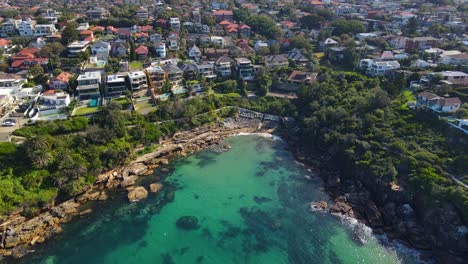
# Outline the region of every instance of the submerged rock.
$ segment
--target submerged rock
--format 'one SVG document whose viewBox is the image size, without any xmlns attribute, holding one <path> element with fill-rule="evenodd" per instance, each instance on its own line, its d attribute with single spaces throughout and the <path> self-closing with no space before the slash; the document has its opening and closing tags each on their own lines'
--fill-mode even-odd
<svg viewBox="0 0 468 264">
<path fill-rule="evenodd" d="M 143 187 L 140 186 L 130 190 L 128 194 L 128 198 L 130 202 L 136 202 L 146 198 L 148 195 L 148 194 L 147 190 Z"/>
<path fill-rule="evenodd" d="M 177 220 L 176 225 L 179 228 L 187 230 L 192 230 L 197 229 L 201 226 L 198 225 L 198 218 L 194 216 L 182 216 Z"/>
</svg>

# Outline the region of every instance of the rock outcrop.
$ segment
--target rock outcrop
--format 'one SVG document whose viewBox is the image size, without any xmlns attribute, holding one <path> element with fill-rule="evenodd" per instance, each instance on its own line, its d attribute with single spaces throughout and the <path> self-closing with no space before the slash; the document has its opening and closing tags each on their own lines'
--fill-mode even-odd
<svg viewBox="0 0 468 264">
<path fill-rule="evenodd" d="M 143 187 L 140 186 L 129 190 L 128 194 L 128 198 L 130 202 L 136 202 L 141 200 L 147 198 L 148 194 L 148 191 Z"/>
</svg>

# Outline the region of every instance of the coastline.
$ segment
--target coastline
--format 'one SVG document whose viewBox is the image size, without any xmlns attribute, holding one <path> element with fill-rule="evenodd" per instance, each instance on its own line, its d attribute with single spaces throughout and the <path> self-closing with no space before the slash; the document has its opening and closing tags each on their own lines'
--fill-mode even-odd
<svg viewBox="0 0 468 264">
<path fill-rule="evenodd" d="M 203 126 L 189 130 L 177 132 L 168 139 L 162 142 L 161 146 L 153 152 L 140 156 L 131 162 L 101 174 L 97 176 L 95 183 L 80 194 L 58 205 L 53 204 L 45 209 L 39 214 L 31 218 L 27 218 L 18 214 L 13 214 L 0 225 L 0 258 L 20 258 L 34 251 L 34 245 L 44 242 L 49 239 L 53 239 L 53 236 L 62 232 L 62 225 L 72 220 L 76 217 L 92 213 L 92 209 L 86 208 L 87 203 L 91 201 L 100 201 L 109 199 L 106 191 L 119 188 L 127 190 L 130 203 L 146 198 L 149 190 L 153 195 L 159 192 L 163 187 L 161 183 L 156 181 L 148 186 L 136 186 L 135 183 L 138 178 L 152 174 L 153 170 L 168 164 L 171 159 L 185 156 L 209 147 L 218 146 L 222 148 L 228 148 L 221 143 L 226 138 L 243 133 L 268 132 L 259 128 L 255 122 L 233 122 L 227 124 L 222 124 Z"/>
<path fill-rule="evenodd" d="M 93 186 L 75 197 L 49 209 L 35 217 L 28 219 L 21 216 L 14 216 L 0 225 L 2 236 L 0 251 L 0 256 L 18 258 L 34 251 L 34 245 L 52 239 L 54 235 L 62 232 L 61 226 L 77 217 L 92 213 L 92 209 L 84 207 L 89 201 L 107 200 L 107 195 L 106 191 L 119 188 L 127 191 L 130 202 L 134 202 L 145 198 L 148 194 L 147 188 L 152 193 L 156 193 L 163 188 L 162 184 L 156 181 L 148 186 L 136 186 L 135 181 L 139 178 L 152 174 L 154 169 L 167 165 L 171 159 L 184 156 L 214 146 L 219 146 L 221 150 L 228 148 L 221 142 L 226 138 L 239 135 L 256 135 L 286 142 L 286 147 L 294 156 L 297 162 L 317 173 L 313 177 L 323 178 L 325 190 L 334 203 L 330 208 L 327 204 L 319 210 L 333 214 L 354 224 L 368 228 L 377 236 L 385 234 L 385 238 L 395 247 L 405 246 L 405 250 L 417 250 L 418 254 L 422 255 L 418 248 L 413 246 L 406 240 L 391 236 L 386 228 L 375 228 L 360 209 L 347 200 L 340 198 L 343 190 L 337 191 L 337 189 L 346 189 L 342 182 L 333 189 L 327 184 L 331 173 L 325 164 L 329 161 L 322 157 L 310 156 L 306 158 L 302 157 L 301 149 L 287 131 L 271 129 L 260 129 L 257 122 L 234 121 L 229 123 L 199 127 L 191 130 L 178 132 L 164 142 L 153 152 L 138 157 L 129 163 L 102 174 L 98 176 Z M 311 205 L 317 205 L 322 201 L 312 201 Z"/>
</svg>

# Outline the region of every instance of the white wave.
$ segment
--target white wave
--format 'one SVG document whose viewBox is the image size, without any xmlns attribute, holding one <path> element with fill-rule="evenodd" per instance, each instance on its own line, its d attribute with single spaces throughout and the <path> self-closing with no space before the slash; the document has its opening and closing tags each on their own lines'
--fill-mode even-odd
<svg viewBox="0 0 468 264">
<path fill-rule="evenodd" d="M 269 133 L 251 133 L 241 132 L 235 135 L 236 136 L 245 136 L 252 135 L 266 138 L 270 138 L 276 141 L 283 141 L 279 136 L 273 135 Z"/>
</svg>

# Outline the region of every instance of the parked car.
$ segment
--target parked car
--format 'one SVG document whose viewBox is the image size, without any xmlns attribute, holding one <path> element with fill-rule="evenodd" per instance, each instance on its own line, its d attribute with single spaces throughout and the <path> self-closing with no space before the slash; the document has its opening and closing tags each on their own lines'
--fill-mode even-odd
<svg viewBox="0 0 468 264">
<path fill-rule="evenodd" d="M 12 119 L 5 119 L 7 120 L 3 121 L 2 126 L 5 127 L 11 127 L 16 125 L 16 120 Z"/>
</svg>

